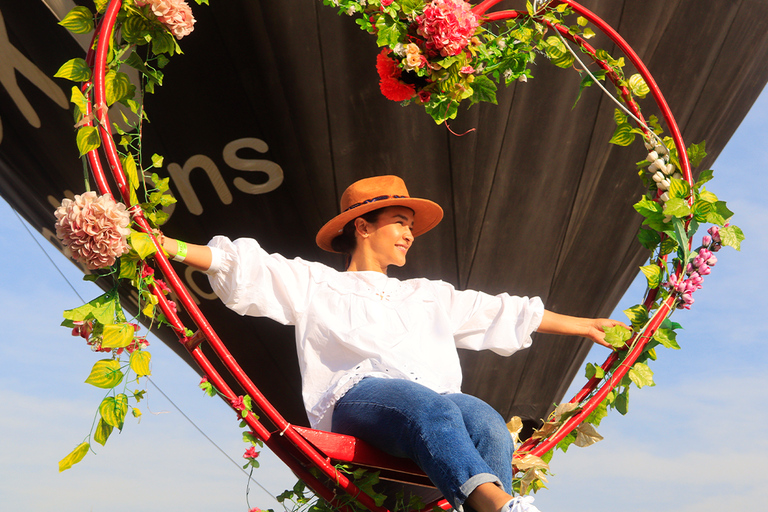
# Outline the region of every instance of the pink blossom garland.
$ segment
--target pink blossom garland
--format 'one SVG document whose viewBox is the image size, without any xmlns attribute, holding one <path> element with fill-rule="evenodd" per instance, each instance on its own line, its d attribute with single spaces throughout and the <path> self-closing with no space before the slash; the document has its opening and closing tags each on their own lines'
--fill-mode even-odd
<svg viewBox="0 0 768 512">
<path fill-rule="evenodd" d="M 171 33 L 179 40 L 193 31 L 193 26 L 196 21 L 192 13 L 191 9 L 184 0 L 135 0 L 136 5 L 140 7 L 149 5 L 152 12 L 162 24 L 166 26 Z"/>
<path fill-rule="evenodd" d="M 87 192 L 83 194 L 75 196 L 74 200 L 64 199 L 60 207 L 55 211 L 57 236 L 65 246 L 65 251 L 76 260 L 85 264 L 90 270 L 108 267 L 114 264 L 116 259 L 129 251 L 127 237 L 130 233 L 130 216 L 123 203 L 118 203 L 108 194 L 99 197 L 95 192 Z"/>
<path fill-rule="evenodd" d="M 469 43 L 479 25 L 477 18 L 471 11 L 471 5 L 462 0 L 433 0 L 424 10 L 422 15 L 415 18 L 418 25 L 417 33 L 425 38 L 427 48 L 438 51 L 442 56 L 446 57 L 459 54 Z"/>
<path fill-rule="evenodd" d="M 695 301 L 692 295 L 695 291 L 702 288 L 703 276 L 711 274 L 711 267 L 717 263 L 717 257 L 712 253 L 719 250 L 721 246 L 721 240 L 719 234 L 719 229 L 716 225 L 707 230 L 709 234 L 702 237 L 702 245 L 698 250 L 697 254 L 686 267 L 685 275 L 679 277 L 675 274 L 670 275 L 668 282 L 662 284 L 671 291 L 678 294 L 681 302 L 677 307 L 681 309 L 690 309 L 692 305 Z"/>
</svg>

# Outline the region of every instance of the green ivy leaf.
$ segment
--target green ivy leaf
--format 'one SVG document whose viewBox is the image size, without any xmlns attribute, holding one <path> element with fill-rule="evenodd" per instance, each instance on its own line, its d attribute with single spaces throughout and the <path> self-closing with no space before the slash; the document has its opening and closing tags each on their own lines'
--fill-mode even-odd
<svg viewBox="0 0 768 512">
<path fill-rule="evenodd" d="M 120 362 L 112 359 L 104 359 L 96 362 L 92 368 L 90 375 L 85 382 L 99 388 L 106 389 L 110 389 L 114 387 L 122 381 L 123 374 L 120 368 Z"/>
<path fill-rule="evenodd" d="M 650 250 L 654 250 L 659 244 L 661 240 L 660 234 L 656 231 L 649 229 L 640 229 L 638 233 L 638 239 L 643 247 Z"/>
<path fill-rule="evenodd" d="M 82 460 L 87 453 L 90 447 L 89 443 L 84 442 L 79 445 L 69 454 L 59 462 L 59 472 L 63 472 Z"/>
<path fill-rule="evenodd" d="M 75 109 L 75 120 L 79 122 L 84 116 L 88 106 L 88 101 L 81 91 L 79 87 L 73 85 L 71 92 L 70 102 L 74 105 Z"/>
<path fill-rule="evenodd" d="M 653 337 L 653 339 L 659 342 L 663 346 L 667 348 L 678 350 L 680 347 L 676 340 L 676 334 L 674 330 L 667 328 L 661 328 L 656 331 Z"/>
<path fill-rule="evenodd" d="M 157 154 L 153 154 L 151 158 L 152 164 L 153 167 L 157 168 L 161 168 L 163 164 L 164 159 L 163 156 Z"/>
<path fill-rule="evenodd" d="M 687 149 L 687 154 L 692 167 L 697 167 L 706 156 L 707 154 L 705 148 L 707 142 L 703 141 L 699 144 L 691 144 Z"/>
<path fill-rule="evenodd" d="M 732 247 L 740 251 L 740 244 L 745 238 L 745 237 L 741 229 L 736 226 L 727 226 L 729 227 L 720 228 L 719 232 L 720 234 L 722 245 Z"/>
<path fill-rule="evenodd" d="M 607 401 L 603 400 L 592 412 L 584 422 L 599 426 L 602 419 L 606 417 L 608 413 L 607 408 Z"/>
<path fill-rule="evenodd" d="M 631 144 L 634 140 L 636 135 L 633 131 L 633 127 L 628 123 L 623 123 L 618 125 L 613 135 L 609 141 L 609 143 L 615 144 L 619 146 L 627 146 Z"/>
<path fill-rule="evenodd" d="M 707 217 L 707 222 L 721 226 L 725 224 L 733 215 L 733 212 L 728 209 L 724 201 L 718 201 L 713 205 L 713 209 Z"/>
<path fill-rule="evenodd" d="M 497 88 L 495 83 L 490 79 L 484 75 L 477 75 L 472 83 L 472 87 L 473 93 L 470 99 L 470 107 L 476 103 L 483 102 L 488 102 L 493 104 L 497 104 L 496 93 Z"/>
<path fill-rule="evenodd" d="M 608 328 L 603 328 L 605 335 L 605 341 L 614 347 L 619 348 L 624 347 L 627 341 L 631 338 L 632 332 L 631 330 L 619 325 Z"/>
<path fill-rule="evenodd" d="M 109 396 L 102 401 L 99 407 L 99 412 L 106 423 L 111 426 L 122 430 L 125 417 L 127 413 L 128 399 L 126 395 L 121 393 L 115 397 Z"/>
<path fill-rule="evenodd" d="M 96 429 L 94 433 L 94 440 L 103 446 L 104 446 L 106 442 L 111 434 L 113 430 L 113 426 L 105 422 L 103 418 L 100 418 L 99 422 Z"/>
<path fill-rule="evenodd" d="M 628 411 L 628 389 L 624 389 L 621 393 L 616 396 L 613 405 L 616 410 L 622 415 L 626 415 Z"/>
<path fill-rule="evenodd" d="M 585 374 L 587 379 L 597 378 L 599 379 L 603 379 L 605 375 L 605 372 L 602 367 L 598 366 L 591 363 L 588 363 L 586 367 Z"/>
<path fill-rule="evenodd" d="M 386 15 L 380 15 L 376 21 L 376 27 L 378 31 L 377 36 L 377 46 L 382 47 L 387 46 L 391 48 L 395 46 L 399 41 L 401 36 L 400 25 L 390 17 Z"/>
<path fill-rule="evenodd" d="M 690 196 L 690 186 L 687 181 L 681 179 L 673 178 L 670 181 L 669 194 L 671 198 L 676 198 L 685 199 Z"/>
<path fill-rule="evenodd" d="M 643 98 L 651 92 L 643 77 L 639 73 L 631 76 L 628 81 L 629 88 L 633 95 L 638 97 Z"/>
<path fill-rule="evenodd" d="M 75 58 L 68 61 L 61 66 L 54 76 L 54 77 L 67 79 L 76 82 L 85 82 L 91 79 L 91 71 L 85 60 L 81 58 Z"/>
<path fill-rule="evenodd" d="M 116 309 L 115 300 L 116 296 L 113 292 L 108 292 L 92 300 L 86 304 L 77 308 L 64 311 L 63 316 L 65 319 L 73 321 L 85 321 L 89 319 L 94 319 L 103 324 L 110 324 L 114 322 Z"/>
<path fill-rule="evenodd" d="M 627 309 L 623 311 L 628 318 L 632 326 L 637 329 L 640 328 L 646 324 L 648 320 L 648 312 L 646 308 L 642 305 L 638 304 Z"/>
<path fill-rule="evenodd" d="M 81 157 L 93 150 L 97 149 L 101 145 L 98 129 L 93 126 L 83 126 L 78 129 L 76 136 L 76 143 Z"/>
<path fill-rule="evenodd" d="M 646 364 L 637 362 L 630 371 L 629 369 L 628 376 L 639 389 L 645 386 L 654 386 L 653 377 L 653 372 Z"/>
<path fill-rule="evenodd" d="M 639 213 L 645 217 L 648 217 L 655 214 L 660 214 L 663 210 L 663 205 L 644 196 L 638 202 L 633 205 L 634 209 Z"/>
<path fill-rule="evenodd" d="M 156 252 L 156 248 L 150 236 L 147 233 L 133 232 L 128 237 L 129 244 L 137 253 L 141 259 L 145 259 Z"/>
<path fill-rule="evenodd" d="M 93 30 L 94 26 L 94 21 L 92 12 L 87 7 L 81 6 L 76 6 L 58 23 L 71 32 L 77 34 L 85 34 Z"/>
<path fill-rule="evenodd" d="M 151 357 L 151 353 L 141 350 L 135 350 L 130 357 L 130 367 L 139 377 L 148 375 L 152 375 L 149 366 Z"/>
<path fill-rule="evenodd" d="M 103 326 L 103 332 L 102 347 L 109 348 L 118 348 L 127 347 L 133 340 L 135 330 L 132 325 L 125 323 L 118 324 L 109 324 Z"/>
<path fill-rule="evenodd" d="M 132 98 L 135 92 L 135 87 L 130 81 L 129 77 L 124 73 L 111 70 L 106 73 L 105 79 L 106 101 L 108 106 L 109 106 L 125 98 Z"/>
<path fill-rule="evenodd" d="M 700 173 L 700 174 L 698 179 L 695 184 L 696 188 L 699 188 L 704 184 L 709 181 L 713 178 L 713 171 L 711 170 L 705 170 Z"/>
<path fill-rule="evenodd" d="M 688 217 L 691 213 L 691 208 L 688 204 L 686 200 L 681 198 L 670 198 L 664 205 L 663 213 L 666 215 L 670 215 L 679 218 L 683 218 Z"/>
<path fill-rule="evenodd" d="M 550 58 L 551 62 L 558 67 L 566 69 L 572 66 L 575 58 L 573 56 L 560 38 L 554 35 L 548 37 L 546 41 L 547 45 L 546 50 L 546 55 Z"/>
<path fill-rule="evenodd" d="M 645 266 L 640 267 L 641 272 L 645 275 L 649 288 L 655 288 L 659 285 L 661 274 L 661 266 L 654 264 L 650 264 Z"/>
</svg>

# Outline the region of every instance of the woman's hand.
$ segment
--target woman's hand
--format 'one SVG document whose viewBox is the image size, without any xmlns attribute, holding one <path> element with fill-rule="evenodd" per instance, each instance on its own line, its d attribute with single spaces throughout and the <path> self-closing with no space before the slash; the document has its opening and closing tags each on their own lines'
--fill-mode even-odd
<svg viewBox="0 0 768 512">
<path fill-rule="evenodd" d="M 595 319 L 570 316 L 555 313 L 545 310 L 542 320 L 537 332 L 552 334 L 580 336 L 588 338 L 598 344 L 614 350 L 616 347 L 605 341 L 605 333 L 604 329 L 619 326 L 630 329 L 625 323 L 614 320 L 601 318 Z"/>
</svg>

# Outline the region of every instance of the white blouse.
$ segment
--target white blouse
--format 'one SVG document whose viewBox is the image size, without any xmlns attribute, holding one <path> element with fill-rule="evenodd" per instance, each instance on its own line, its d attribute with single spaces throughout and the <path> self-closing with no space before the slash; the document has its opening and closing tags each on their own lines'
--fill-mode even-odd
<svg viewBox="0 0 768 512">
<path fill-rule="evenodd" d="M 461 388 L 462 375 L 456 348 L 476 350 L 488 349 L 505 357 L 531 345 L 531 333 L 538 328 L 544 311 L 540 298 L 514 297 L 505 293 L 495 296 L 470 290 L 458 291 L 448 283 L 423 279 L 399 280 L 378 272 L 340 272 L 320 263 L 286 258 L 278 254 L 268 254 L 252 238 L 233 241 L 219 235 L 209 242 L 213 258 L 208 274 L 213 290 L 226 306 L 241 315 L 265 316 L 284 324 L 294 325 L 305 407 L 312 427 L 330 431 L 333 406 L 352 386 L 367 376 L 406 379 L 420 383 L 439 393 L 459 393 Z"/>
</svg>

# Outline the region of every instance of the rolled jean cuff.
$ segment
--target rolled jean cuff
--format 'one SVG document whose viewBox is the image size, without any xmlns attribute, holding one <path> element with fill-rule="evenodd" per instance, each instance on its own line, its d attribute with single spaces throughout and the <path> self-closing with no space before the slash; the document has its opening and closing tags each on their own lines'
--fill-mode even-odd
<svg viewBox="0 0 768 512">
<path fill-rule="evenodd" d="M 458 496 L 454 497 L 456 502 L 452 504 L 454 508 L 457 512 L 464 512 L 463 503 L 472 492 L 480 485 L 486 483 L 493 483 L 502 489 L 502 484 L 499 478 L 493 474 L 489 473 L 481 473 L 471 477 L 460 487 L 459 491 L 463 499 Z"/>
</svg>

